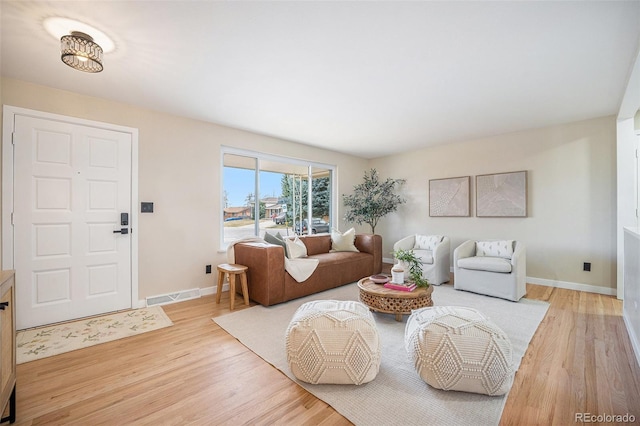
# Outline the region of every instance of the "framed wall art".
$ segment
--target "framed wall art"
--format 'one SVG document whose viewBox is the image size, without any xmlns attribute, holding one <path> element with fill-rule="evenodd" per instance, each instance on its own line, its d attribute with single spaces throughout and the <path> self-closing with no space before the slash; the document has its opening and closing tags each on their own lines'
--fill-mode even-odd
<svg viewBox="0 0 640 426">
<path fill-rule="evenodd" d="M 429 216 L 434 217 L 468 217 L 470 214 L 470 176 L 461 177 L 429 180 Z"/>
<path fill-rule="evenodd" d="M 517 172 L 512 172 L 482 175 L 476 176 L 476 217 L 527 217 L 527 171 L 519 171 Z"/>
</svg>

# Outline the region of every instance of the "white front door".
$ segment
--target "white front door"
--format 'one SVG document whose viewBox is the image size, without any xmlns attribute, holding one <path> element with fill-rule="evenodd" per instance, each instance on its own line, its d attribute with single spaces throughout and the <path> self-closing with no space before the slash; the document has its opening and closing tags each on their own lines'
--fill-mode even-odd
<svg viewBox="0 0 640 426">
<path fill-rule="evenodd" d="M 55 120 L 16 115 L 14 123 L 13 242 L 16 277 L 17 328 L 21 329 L 130 308 L 132 303 L 132 250 L 130 229 L 132 206 L 132 134 Z"/>
</svg>

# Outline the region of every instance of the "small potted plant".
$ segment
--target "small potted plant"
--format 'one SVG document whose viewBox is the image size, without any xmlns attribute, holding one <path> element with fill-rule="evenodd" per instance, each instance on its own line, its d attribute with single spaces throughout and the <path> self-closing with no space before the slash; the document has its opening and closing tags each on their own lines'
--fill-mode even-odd
<svg viewBox="0 0 640 426">
<path fill-rule="evenodd" d="M 429 286 L 427 279 L 422 276 L 422 271 L 420 263 L 413 250 L 409 250 L 399 249 L 392 253 L 395 258 L 406 265 L 405 271 L 408 268 L 409 273 L 408 274 L 410 281 L 415 283 L 417 287 L 425 287 L 425 288 Z"/>
</svg>

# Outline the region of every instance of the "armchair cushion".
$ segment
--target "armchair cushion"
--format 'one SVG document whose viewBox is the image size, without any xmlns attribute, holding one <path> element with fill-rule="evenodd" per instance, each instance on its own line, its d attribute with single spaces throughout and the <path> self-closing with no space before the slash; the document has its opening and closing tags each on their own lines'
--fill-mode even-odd
<svg viewBox="0 0 640 426">
<path fill-rule="evenodd" d="M 513 240 L 506 240 L 502 241 L 476 241 L 476 256 L 481 256 L 498 257 L 507 259 L 511 259 L 513 255 Z"/>
<path fill-rule="evenodd" d="M 512 270 L 512 266 L 509 260 L 504 258 L 483 256 L 471 257 L 458 259 L 457 265 L 459 268 L 484 271 L 503 273 L 510 273 Z"/>
<path fill-rule="evenodd" d="M 442 236 L 434 235 L 429 236 L 425 235 L 416 234 L 415 241 L 414 250 L 426 250 L 433 251 L 437 244 L 441 242 L 443 238 Z"/>
<path fill-rule="evenodd" d="M 431 250 L 414 249 L 413 251 L 415 255 L 422 264 L 433 264 L 434 259 L 433 256 L 433 251 Z"/>
</svg>

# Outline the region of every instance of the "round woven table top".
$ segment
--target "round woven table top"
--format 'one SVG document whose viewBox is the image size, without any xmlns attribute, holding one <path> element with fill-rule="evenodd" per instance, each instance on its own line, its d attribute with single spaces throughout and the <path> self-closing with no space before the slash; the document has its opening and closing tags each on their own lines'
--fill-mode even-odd
<svg viewBox="0 0 640 426">
<path fill-rule="evenodd" d="M 386 288 L 383 284 L 377 284 L 370 280 L 368 276 L 358 281 L 358 285 L 360 292 L 360 298 L 361 302 L 374 311 L 395 314 L 396 320 L 400 321 L 403 314 L 410 314 L 412 310 L 426 307 L 433 306 L 431 295 L 433 291 L 433 286 L 426 287 L 418 287 L 411 291 L 403 291 Z"/>
<path fill-rule="evenodd" d="M 358 281 L 358 286 L 360 290 L 375 295 L 387 297 L 410 298 L 418 298 L 422 297 L 433 292 L 433 286 L 426 287 L 417 287 L 412 291 L 406 291 L 396 290 L 384 287 L 384 284 L 375 284 L 368 276 Z"/>
</svg>

